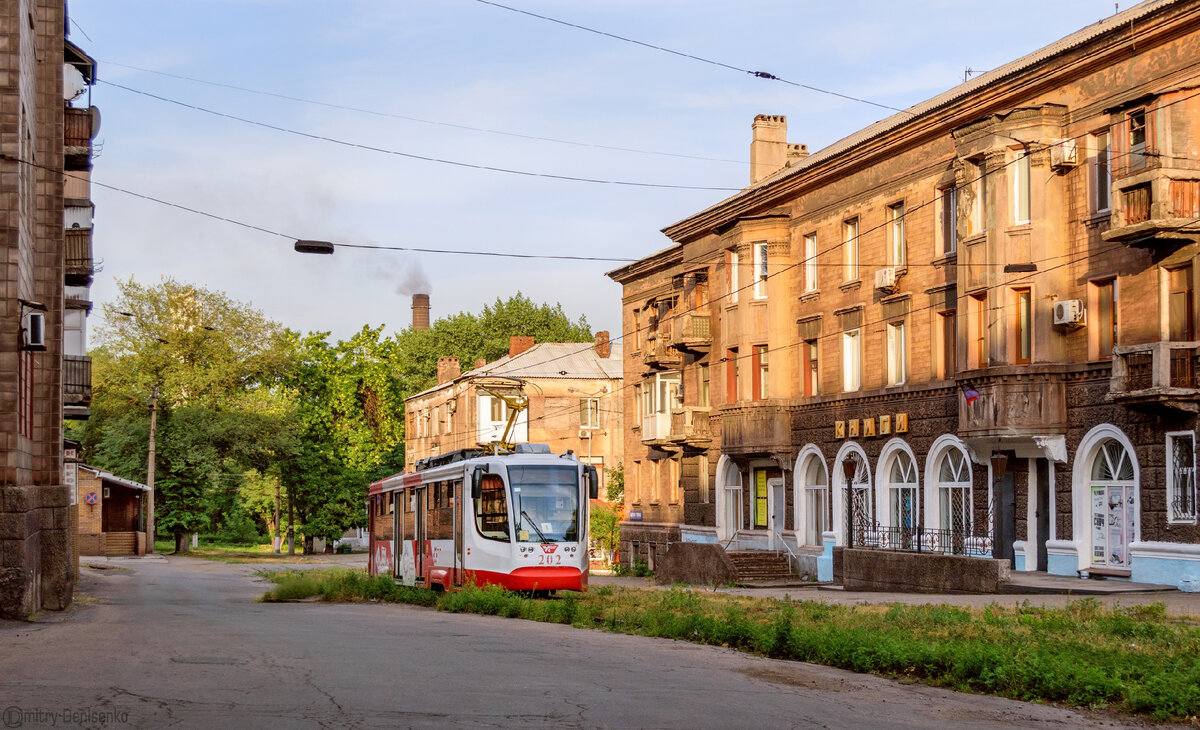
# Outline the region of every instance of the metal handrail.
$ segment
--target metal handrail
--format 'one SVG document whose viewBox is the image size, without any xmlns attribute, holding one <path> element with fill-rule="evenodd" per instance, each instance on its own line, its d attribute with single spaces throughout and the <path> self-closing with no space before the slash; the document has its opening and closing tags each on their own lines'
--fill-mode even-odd
<svg viewBox="0 0 1200 730">
<path fill-rule="evenodd" d="M 793 560 L 799 563 L 799 557 L 790 547 L 783 538 L 782 532 L 780 530 L 776 530 L 773 535 L 777 537 Z M 777 554 L 781 551 L 778 550 L 774 550 Z"/>
</svg>

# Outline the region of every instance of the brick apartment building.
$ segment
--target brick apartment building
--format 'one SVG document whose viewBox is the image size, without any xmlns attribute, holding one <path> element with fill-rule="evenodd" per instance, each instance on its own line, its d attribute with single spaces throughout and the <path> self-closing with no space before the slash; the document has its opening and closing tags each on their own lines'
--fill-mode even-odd
<svg viewBox="0 0 1200 730">
<path fill-rule="evenodd" d="M 1101 574 L 1180 586 L 1200 579 L 1195 466 L 1200 387 L 1200 303 L 1195 296 L 1200 238 L 1200 1 L 1150 0 L 815 151 L 788 142 L 784 116 L 759 116 L 753 122 L 750 187 L 665 229 L 672 246 L 608 274 L 623 287 L 627 514 L 642 517 L 622 524 L 622 555 L 649 561 L 678 541 L 719 543 L 730 549 L 785 550 L 801 570 L 829 579 L 832 545 L 913 548 L 1008 558 L 1017 570 Z"/>
<path fill-rule="evenodd" d="M 602 485 L 607 480 L 607 470 L 621 463 L 624 431 L 620 399 L 622 380 L 622 346 L 610 343 L 608 332 L 597 332 L 593 343 L 535 343 L 532 337 L 511 337 L 509 354 L 491 363 L 477 362 L 473 369 L 463 374 L 458 358 L 440 358 L 438 365 L 437 385 L 406 399 L 406 463 L 411 467 L 417 460 L 498 440 L 502 436 L 509 414 L 504 400 L 479 389 L 479 382 L 504 383 L 506 378 L 522 380 L 529 407 L 518 415 L 511 440 L 517 443 L 546 443 L 555 454 L 572 450 L 582 463 L 595 465 Z"/>
<path fill-rule="evenodd" d="M 0 62 L 3 66 L 0 105 L 0 244 L 7 249 L 0 315 L 7 335 L 0 343 L 0 431 L 3 441 L 3 479 L 0 483 L 0 615 L 20 618 L 43 609 L 64 609 L 71 600 L 76 567 L 72 557 L 72 490 L 64 473 L 63 417 L 85 417 L 90 399 L 90 369 L 83 355 L 83 336 L 92 271 L 90 228 L 92 215 L 86 181 L 98 116 L 85 96 L 94 79 L 94 62 L 66 39 L 66 10 L 63 1 L 31 0 L 4 4 L 0 14 Z M 64 228 L 87 231 L 65 234 Z"/>
</svg>

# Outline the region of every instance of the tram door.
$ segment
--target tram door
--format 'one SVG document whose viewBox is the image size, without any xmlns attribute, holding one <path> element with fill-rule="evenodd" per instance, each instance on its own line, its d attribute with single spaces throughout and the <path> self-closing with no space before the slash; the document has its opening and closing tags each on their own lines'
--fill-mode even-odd
<svg viewBox="0 0 1200 730">
<path fill-rule="evenodd" d="M 463 486 L 463 481 L 453 481 L 451 485 L 451 499 L 453 510 L 453 538 L 454 542 L 453 555 L 453 572 L 452 579 L 455 587 L 461 587 L 463 582 L 463 516 L 465 512 L 462 500 Z"/>
<path fill-rule="evenodd" d="M 427 519 L 427 488 L 423 486 L 413 489 L 415 519 L 414 542 L 415 548 L 414 552 L 416 573 L 415 583 L 423 585 L 426 581 Z"/>
</svg>

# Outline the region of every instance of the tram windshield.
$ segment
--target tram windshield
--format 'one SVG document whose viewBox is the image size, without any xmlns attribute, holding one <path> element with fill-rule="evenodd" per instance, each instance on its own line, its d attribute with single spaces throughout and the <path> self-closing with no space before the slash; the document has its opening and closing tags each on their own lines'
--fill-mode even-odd
<svg viewBox="0 0 1200 730">
<path fill-rule="evenodd" d="M 517 527 L 518 541 L 537 542 L 577 541 L 579 537 L 579 500 L 580 488 L 579 473 L 576 466 L 540 465 L 508 466 L 513 505 L 513 517 Z"/>
</svg>

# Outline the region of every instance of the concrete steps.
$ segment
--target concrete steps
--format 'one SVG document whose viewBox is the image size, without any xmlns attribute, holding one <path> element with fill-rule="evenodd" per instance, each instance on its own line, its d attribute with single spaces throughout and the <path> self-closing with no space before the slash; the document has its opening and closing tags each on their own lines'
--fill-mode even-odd
<svg viewBox="0 0 1200 730">
<path fill-rule="evenodd" d="M 786 555 L 768 551 L 731 551 L 727 553 L 737 573 L 737 584 L 785 583 L 796 580 Z"/>
</svg>

